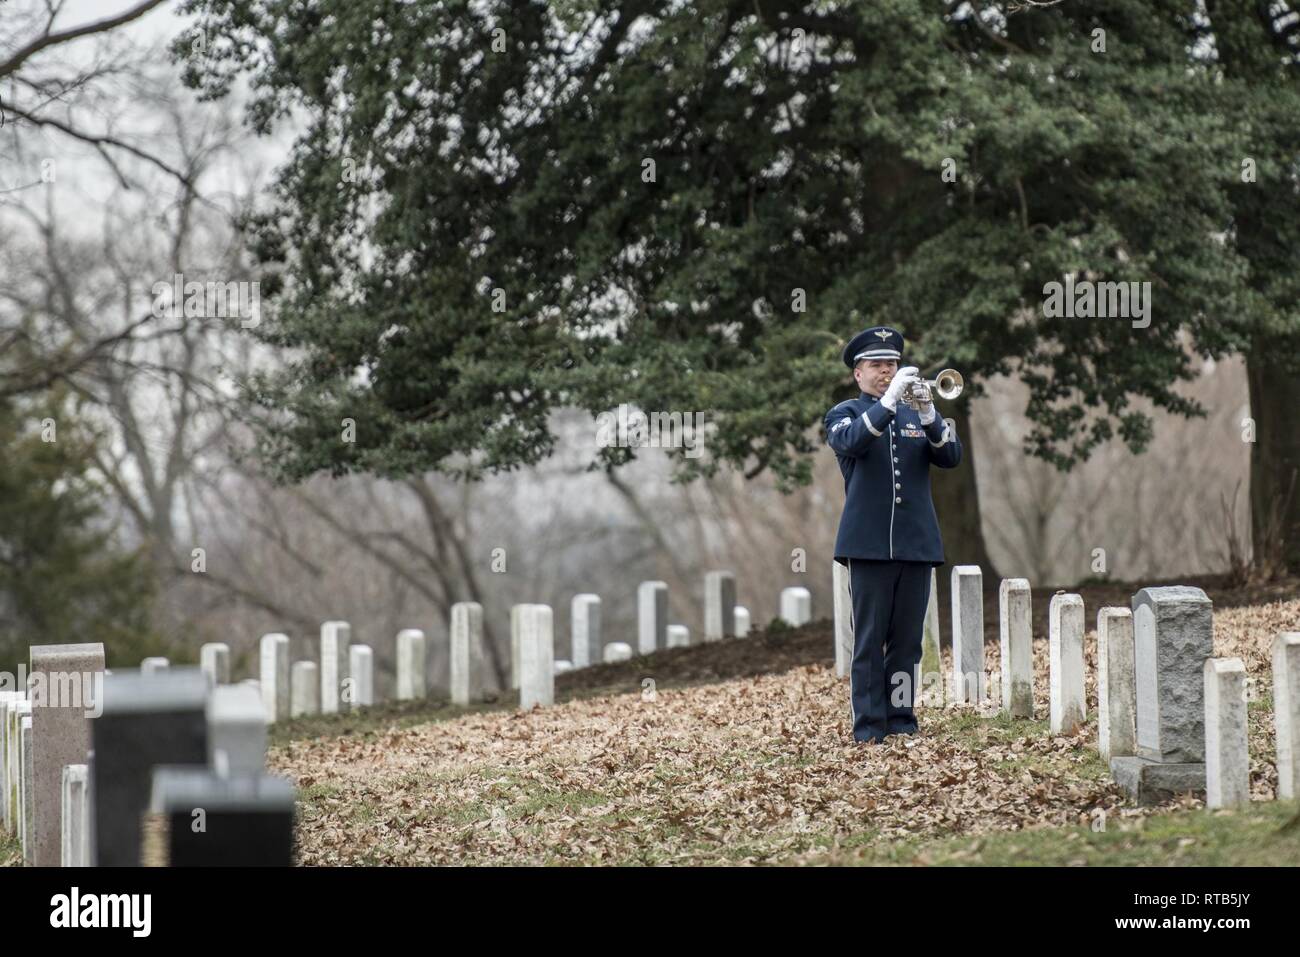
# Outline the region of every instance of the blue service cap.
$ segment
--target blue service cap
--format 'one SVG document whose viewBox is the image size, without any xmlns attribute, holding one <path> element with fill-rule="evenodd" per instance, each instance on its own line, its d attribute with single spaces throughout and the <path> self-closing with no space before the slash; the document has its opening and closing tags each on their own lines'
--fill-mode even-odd
<svg viewBox="0 0 1300 957">
<path fill-rule="evenodd" d="M 885 326 L 876 326 L 864 330 L 856 335 L 850 340 L 843 353 L 843 360 L 850 369 L 854 368 L 858 362 L 864 359 L 890 359 L 901 360 L 904 344 L 904 338 L 898 330 Z"/>
</svg>

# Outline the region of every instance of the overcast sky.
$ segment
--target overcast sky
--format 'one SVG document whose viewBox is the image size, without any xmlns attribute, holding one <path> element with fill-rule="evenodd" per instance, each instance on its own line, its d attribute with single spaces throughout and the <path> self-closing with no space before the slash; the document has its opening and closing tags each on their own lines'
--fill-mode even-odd
<svg viewBox="0 0 1300 957">
<path fill-rule="evenodd" d="M 96 233 L 106 228 L 102 210 L 108 200 L 158 204 L 158 196 L 123 195 L 115 175 L 93 149 L 52 131 L 34 134 L 30 127 L 21 129 L 11 125 L 0 131 L 0 156 L 20 160 L 0 171 L 0 187 L 38 182 L 40 158 L 51 156 L 56 160 L 57 180 L 53 190 L 39 185 L 10 196 L 34 207 L 52 201 L 62 229 Z M 126 42 L 138 47 L 159 49 L 182 28 L 184 21 L 175 13 L 179 3 L 168 2 L 110 34 L 91 35 L 50 53 L 51 62 L 86 64 L 107 47 L 117 49 Z M 204 193 L 241 191 L 255 175 L 264 183 L 270 170 L 284 158 L 290 138 L 285 134 L 272 141 L 253 141 L 203 183 Z M 123 139 L 147 148 L 150 138 L 165 131 L 166 123 L 157 110 L 135 100 L 126 84 L 114 82 L 101 87 L 110 96 L 104 104 L 103 117 L 113 116 L 113 132 Z M 53 28 L 58 32 L 112 17 L 136 5 L 139 0 L 67 0 Z M 41 9 L 43 0 L 0 0 L 0 50 L 12 49 L 28 37 L 11 35 L 5 28 L 5 13 Z M 215 108 L 188 97 L 197 131 Z M 150 60 L 159 70 L 180 73 L 161 52 Z M 128 167 L 137 162 L 116 151 L 113 155 Z M 82 106 L 78 121 L 92 122 Z M 19 136 L 24 147 L 20 155 L 15 149 Z M 179 81 L 169 88 L 180 92 Z"/>
</svg>

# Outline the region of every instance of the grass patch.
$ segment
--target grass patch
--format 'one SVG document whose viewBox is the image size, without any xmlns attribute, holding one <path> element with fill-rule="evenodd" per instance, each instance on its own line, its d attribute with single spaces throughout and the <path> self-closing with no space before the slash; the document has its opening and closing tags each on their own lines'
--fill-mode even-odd
<svg viewBox="0 0 1300 957">
<path fill-rule="evenodd" d="M 1016 718 L 1000 712 L 992 716 L 984 716 L 970 709 L 960 709 L 944 717 L 943 730 L 959 744 L 972 750 L 978 750 L 991 743 L 1006 744 L 1025 737 L 1045 737 L 1049 735 L 1049 722 L 1045 719 Z"/>
<path fill-rule="evenodd" d="M 0 834 L 0 867 L 22 866 L 23 862 L 22 857 L 21 842 L 15 838 Z"/>
<path fill-rule="evenodd" d="M 314 803 L 338 795 L 339 789 L 336 785 L 325 782 L 316 782 L 298 789 L 298 797 L 301 803 Z"/>
<path fill-rule="evenodd" d="M 1048 719 L 1015 718 L 1001 712 L 991 716 L 984 716 L 969 710 L 960 710 L 945 718 L 937 732 L 946 736 L 962 749 L 976 755 L 993 746 L 1007 746 L 1024 739 L 1040 740 L 1052 736 Z M 1110 780 L 1110 769 L 1097 750 L 1094 742 L 1073 749 L 1068 773 L 1084 779 L 1095 781 Z M 1040 753 L 1026 752 L 1015 757 L 995 762 L 992 766 L 1002 770 L 1026 769 L 1052 776 L 1059 775 L 1061 768 L 1059 756 L 1055 761 Z"/>
<path fill-rule="evenodd" d="M 509 817 L 526 817 L 539 812 L 556 809 L 573 811 L 606 803 L 608 799 L 605 795 L 590 790 L 568 791 L 545 789 L 528 795 L 512 807 L 509 813 Z"/>
<path fill-rule="evenodd" d="M 1255 802 L 1240 810 L 1208 811 L 1202 808 L 1177 810 L 1129 822 L 1112 818 L 1102 829 L 1079 825 L 1062 828 L 1039 828 L 982 835 L 904 841 L 880 846 L 866 840 L 853 849 L 848 841 L 810 863 L 876 865 L 1083 866 L 1294 866 L 1300 862 L 1300 822 L 1300 802 L 1294 801 Z"/>
</svg>

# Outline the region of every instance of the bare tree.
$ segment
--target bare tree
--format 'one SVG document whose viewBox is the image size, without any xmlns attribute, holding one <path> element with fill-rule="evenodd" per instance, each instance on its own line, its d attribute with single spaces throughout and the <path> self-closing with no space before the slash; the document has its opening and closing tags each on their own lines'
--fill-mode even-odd
<svg viewBox="0 0 1300 957">
<path fill-rule="evenodd" d="M 108 84 L 140 68 L 138 62 L 122 51 L 131 47 L 103 45 L 122 30 L 162 4 L 164 0 L 140 0 L 98 20 L 72 25 L 65 24 L 63 0 L 24 3 L 8 0 L 4 13 L 6 29 L 0 41 L 0 163 L 9 173 L 0 184 L 0 209 L 14 207 L 19 198 L 40 191 L 55 182 L 55 168 L 49 156 L 37 160 L 26 132 L 48 131 L 66 142 L 83 145 L 98 154 L 124 189 L 140 183 L 124 160 L 156 170 L 188 187 L 187 173 L 130 135 L 115 129 L 115 111 L 103 112 L 103 101 L 117 99 Z M 145 316 L 132 316 L 118 326 L 49 343 L 26 321 L 0 323 L 0 398 L 42 392 L 84 371 L 89 364 L 135 335 L 149 322 Z M 93 40 L 101 45 L 92 51 L 87 44 Z M 30 319 L 30 314 L 20 313 L 19 319 Z"/>
</svg>

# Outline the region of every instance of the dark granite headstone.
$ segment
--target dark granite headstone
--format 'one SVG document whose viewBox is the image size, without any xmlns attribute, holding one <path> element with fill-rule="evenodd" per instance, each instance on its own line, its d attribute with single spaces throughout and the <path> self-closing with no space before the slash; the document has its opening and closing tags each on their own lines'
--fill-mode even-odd
<svg viewBox="0 0 1300 957">
<path fill-rule="evenodd" d="M 207 761 L 206 702 L 209 684 L 199 668 L 177 668 L 149 675 L 133 672 L 116 672 L 105 676 L 103 713 L 91 721 L 93 753 L 90 760 L 93 798 L 92 843 L 97 866 L 136 866 L 140 864 L 141 816 L 149 806 L 154 766 L 161 765 L 202 765 Z"/>
<path fill-rule="evenodd" d="M 287 779 L 258 773 L 221 777 L 211 770 L 186 767 L 159 767 L 154 770 L 150 812 L 161 817 L 161 852 L 156 863 L 172 866 L 288 866 L 292 865 L 295 797 L 294 787 Z"/>
</svg>

